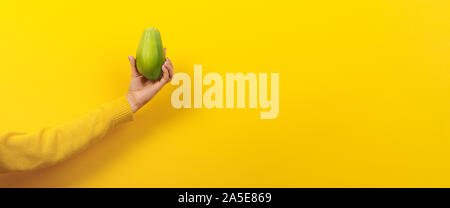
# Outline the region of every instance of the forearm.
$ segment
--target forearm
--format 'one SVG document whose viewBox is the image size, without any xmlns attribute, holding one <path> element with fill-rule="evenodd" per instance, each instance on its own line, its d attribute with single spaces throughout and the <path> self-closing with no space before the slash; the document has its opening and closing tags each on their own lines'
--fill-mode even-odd
<svg viewBox="0 0 450 208">
<path fill-rule="evenodd" d="M 17 171 L 29 170 L 48 166 L 63 160 L 76 153 L 84 149 L 92 143 L 103 137 L 107 132 L 119 124 L 132 119 L 132 112 L 126 96 L 104 105 L 97 109 L 78 119 L 54 127 L 44 128 L 29 134 L 12 132 L 0 134 L 0 172 Z"/>
<path fill-rule="evenodd" d="M 173 75 L 173 64 L 168 58 L 162 67 L 162 75 L 159 80 L 152 81 L 148 80 L 137 71 L 135 58 L 130 55 L 129 59 L 131 67 L 131 80 L 128 94 L 110 103 L 104 105 L 81 118 L 55 127 L 44 128 L 32 133 L 27 134 L 14 132 L 0 133 L 0 172 L 21 171 L 30 170 L 47 166 L 57 163 L 82 150 L 92 143 L 103 137 L 112 128 L 123 122 L 131 120 L 134 112 L 135 112 L 153 98 L 162 87 L 172 79 Z"/>
</svg>

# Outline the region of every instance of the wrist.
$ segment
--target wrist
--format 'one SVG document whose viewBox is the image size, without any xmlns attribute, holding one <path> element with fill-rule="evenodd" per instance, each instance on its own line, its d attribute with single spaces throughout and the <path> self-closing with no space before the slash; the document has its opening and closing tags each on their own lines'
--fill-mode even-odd
<svg viewBox="0 0 450 208">
<path fill-rule="evenodd" d="M 140 107 L 137 102 L 136 99 L 135 95 L 131 94 L 133 93 L 128 92 L 126 96 L 127 99 L 131 109 L 134 114 Z"/>
</svg>

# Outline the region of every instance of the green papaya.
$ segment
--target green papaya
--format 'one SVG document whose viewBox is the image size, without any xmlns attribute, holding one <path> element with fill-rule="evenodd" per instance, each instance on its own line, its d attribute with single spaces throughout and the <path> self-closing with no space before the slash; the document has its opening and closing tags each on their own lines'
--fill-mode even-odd
<svg viewBox="0 0 450 208">
<path fill-rule="evenodd" d="M 138 70 L 142 75 L 148 79 L 153 81 L 159 79 L 161 75 L 162 70 L 162 66 L 165 61 L 165 56 L 161 38 L 160 33 L 156 28 L 152 27 L 144 30 L 137 50 L 136 61 L 136 65 Z"/>
</svg>

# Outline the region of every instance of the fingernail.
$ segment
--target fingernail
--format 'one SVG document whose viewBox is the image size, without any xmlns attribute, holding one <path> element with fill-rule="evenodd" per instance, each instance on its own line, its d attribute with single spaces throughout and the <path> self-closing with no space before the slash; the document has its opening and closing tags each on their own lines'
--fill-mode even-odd
<svg viewBox="0 0 450 208">
<path fill-rule="evenodd" d="M 129 61 L 133 60 L 132 59 L 132 56 L 128 56 Z"/>
</svg>

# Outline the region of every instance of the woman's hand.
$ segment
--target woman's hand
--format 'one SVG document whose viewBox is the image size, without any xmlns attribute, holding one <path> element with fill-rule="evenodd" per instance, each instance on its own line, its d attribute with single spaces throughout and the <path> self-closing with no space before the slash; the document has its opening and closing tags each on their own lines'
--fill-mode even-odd
<svg viewBox="0 0 450 208">
<path fill-rule="evenodd" d="M 137 111 L 155 96 L 158 91 L 167 83 L 173 78 L 174 72 L 173 65 L 169 58 L 166 58 L 166 60 L 162 67 L 162 75 L 160 79 L 155 81 L 151 81 L 147 79 L 141 74 L 138 71 L 136 65 L 136 59 L 132 56 L 128 56 L 131 67 L 131 76 L 132 76 L 128 92 L 126 96 L 131 107 L 133 113 Z"/>
</svg>

